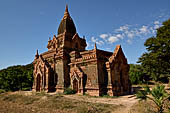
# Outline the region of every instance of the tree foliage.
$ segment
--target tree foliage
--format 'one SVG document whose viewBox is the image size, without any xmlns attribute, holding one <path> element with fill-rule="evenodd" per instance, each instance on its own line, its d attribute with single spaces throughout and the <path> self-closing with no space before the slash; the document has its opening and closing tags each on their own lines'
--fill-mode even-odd
<svg viewBox="0 0 170 113">
<path fill-rule="evenodd" d="M 22 65 L 8 67 L 7 69 L 0 70 L 0 89 L 3 89 L 7 91 L 12 90 L 10 91 L 23 90 L 31 89 L 31 88 L 33 81 L 33 64 L 27 64 L 29 65 L 21 66 Z"/>
<path fill-rule="evenodd" d="M 151 76 L 153 80 L 158 81 L 160 81 L 164 79 L 162 78 L 166 78 L 167 79 L 170 74 L 170 19 L 163 23 L 163 26 L 157 29 L 157 33 L 156 37 L 154 37 L 148 38 L 144 44 L 147 50 L 147 52 L 142 55 L 139 59 L 138 63 L 141 63 L 142 67 L 144 67 L 144 73 L 146 73 Z M 164 80 L 165 81 L 163 82 L 167 81 L 169 80 Z"/>
<path fill-rule="evenodd" d="M 139 98 L 141 100 L 145 100 L 149 99 L 153 101 L 157 107 L 157 109 L 158 113 L 163 113 L 164 109 L 163 106 L 164 108 L 165 101 L 169 99 L 170 97 L 170 95 L 166 92 L 165 87 L 164 85 L 159 85 L 159 84 L 156 86 L 151 90 L 149 87 L 149 86 L 144 87 L 144 90 L 142 91 L 138 91 L 137 95 L 136 93 L 137 98 Z"/>
<path fill-rule="evenodd" d="M 144 70 L 142 66 L 138 64 L 130 64 L 130 69 L 129 74 L 131 83 L 134 84 L 140 84 L 145 83 L 149 80 L 149 76 L 147 76 L 144 72 Z"/>
</svg>

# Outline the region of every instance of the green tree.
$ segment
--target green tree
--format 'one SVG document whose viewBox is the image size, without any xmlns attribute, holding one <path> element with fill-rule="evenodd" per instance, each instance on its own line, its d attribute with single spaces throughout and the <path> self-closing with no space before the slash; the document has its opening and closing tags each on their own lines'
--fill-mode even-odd
<svg viewBox="0 0 170 113">
<path fill-rule="evenodd" d="M 10 91 L 22 90 L 26 90 L 31 89 L 31 88 L 33 81 L 33 64 L 27 64 L 29 65 L 21 66 L 22 65 L 8 67 L 7 69 L 0 70 L 0 89 L 3 89 L 7 91 L 12 90 Z"/>
<path fill-rule="evenodd" d="M 144 44 L 147 50 L 147 52 L 142 55 L 139 59 L 138 63 L 141 63 L 142 67 L 144 67 L 144 72 L 151 76 L 153 80 L 158 81 L 163 80 L 161 79 L 165 78 L 167 79 L 163 82 L 168 81 L 168 76 L 170 76 L 170 19 L 163 23 L 163 26 L 157 29 L 157 33 L 156 37 L 154 37 L 148 38 Z"/>
<path fill-rule="evenodd" d="M 158 113 L 163 113 L 164 109 L 164 107 L 165 101 L 169 99 L 170 97 L 170 95 L 166 92 L 165 87 L 164 85 L 159 85 L 155 86 L 151 91 L 149 87 L 149 86 L 144 87 L 144 90 L 142 91 L 138 91 L 137 95 L 136 93 L 137 98 L 139 98 L 141 100 L 145 100 L 149 99 L 154 102 L 157 107 L 157 109 Z"/>
<path fill-rule="evenodd" d="M 130 64 L 130 69 L 129 74 L 131 83 L 134 84 L 138 84 L 145 83 L 149 80 L 149 76 L 147 76 L 144 72 L 143 67 L 139 64 Z"/>
</svg>

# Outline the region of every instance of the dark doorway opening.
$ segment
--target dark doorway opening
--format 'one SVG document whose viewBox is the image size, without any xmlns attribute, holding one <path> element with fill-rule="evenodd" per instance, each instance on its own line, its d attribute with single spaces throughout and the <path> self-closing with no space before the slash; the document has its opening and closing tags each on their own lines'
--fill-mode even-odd
<svg viewBox="0 0 170 113">
<path fill-rule="evenodd" d="M 36 91 L 40 92 L 40 74 L 38 74 L 37 77 L 36 87 Z"/>
<path fill-rule="evenodd" d="M 73 89 L 77 94 L 78 90 L 78 82 L 75 78 L 73 81 Z"/>
</svg>

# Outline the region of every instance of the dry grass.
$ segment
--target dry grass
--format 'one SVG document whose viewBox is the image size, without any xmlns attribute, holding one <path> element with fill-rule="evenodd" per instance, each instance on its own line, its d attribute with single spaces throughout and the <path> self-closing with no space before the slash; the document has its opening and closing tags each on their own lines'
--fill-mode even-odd
<svg viewBox="0 0 170 113">
<path fill-rule="evenodd" d="M 60 94 L 55 94 L 51 95 L 44 93 L 34 93 L 28 92 L 30 93 L 20 92 L 8 92 L 0 94 L 0 113 L 156 113 L 156 109 L 154 104 L 150 101 L 142 101 L 140 102 L 136 101 L 129 107 L 127 103 L 133 101 L 133 99 L 124 101 L 121 100 L 128 99 L 124 97 L 114 98 L 100 98 L 84 96 L 69 95 L 71 96 Z M 170 101 L 166 101 L 167 105 L 165 112 L 168 113 L 168 105 L 170 105 Z M 117 102 L 121 101 L 125 104 L 114 104 L 113 100 L 114 101 Z M 102 102 L 104 101 L 108 101 L 108 102 L 112 101 L 113 102 L 109 104 Z"/>
<path fill-rule="evenodd" d="M 38 94 L 27 95 L 27 96 L 21 93 L 3 93 L 5 94 L 0 94 L 0 113 L 69 113 L 67 112 L 72 113 L 110 113 L 116 109 L 117 108 L 123 106 L 105 104 L 97 103 L 93 103 L 81 101 L 69 99 L 61 95 L 51 95 L 38 93 Z"/>
<path fill-rule="evenodd" d="M 131 108 L 129 112 L 130 113 L 157 113 L 156 105 L 151 101 L 140 101 L 136 103 L 135 103 Z M 169 110 L 170 106 L 170 102 L 168 101 L 166 101 L 164 108 L 164 113 L 170 113 L 170 108 Z"/>
</svg>

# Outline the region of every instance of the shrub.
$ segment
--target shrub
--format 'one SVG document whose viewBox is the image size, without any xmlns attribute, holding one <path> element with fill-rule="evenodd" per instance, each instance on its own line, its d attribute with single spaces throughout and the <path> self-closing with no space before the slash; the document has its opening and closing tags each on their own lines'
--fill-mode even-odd
<svg viewBox="0 0 170 113">
<path fill-rule="evenodd" d="M 6 91 L 2 89 L 0 89 L 0 94 L 3 93 L 7 92 Z"/>
<path fill-rule="evenodd" d="M 169 99 L 170 99 L 170 95 L 168 93 L 165 89 L 165 86 L 163 85 L 159 85 L 159 84 L 157 85 L 151 90 L 149 86 L 144 87 L 144 90 L 142 91 L 138 91 L 137 95 L 136 93 L 137 98 L 141 99 L 139 100 L 144 100 L 149 99 L 154 102 L 157 107 L 157 109 L 158 113 L 163 113 L 164 109 L 165 101 Z"/>
<path fill-rule="evenodd" d="M 75 94 L 77 92 L 75 90 L 71 90 L 73 89 L 69 87 L 64 90 L 64 94 Z"/>
</svg>

